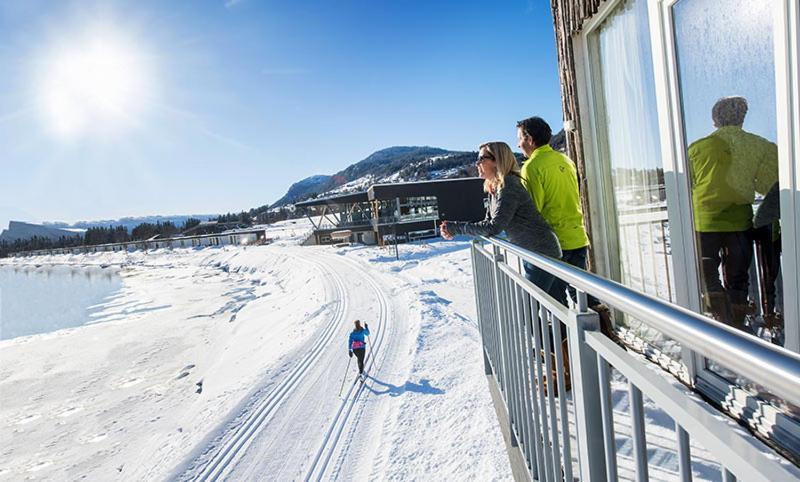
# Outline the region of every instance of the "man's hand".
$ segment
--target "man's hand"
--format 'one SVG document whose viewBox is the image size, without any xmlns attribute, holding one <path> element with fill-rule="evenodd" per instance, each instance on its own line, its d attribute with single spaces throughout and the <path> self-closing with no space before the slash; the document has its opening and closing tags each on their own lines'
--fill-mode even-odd
<svg viewBox="0 0 800 482">
<path fill-rule="evenodd" d="M 349 357 L 353 358 L 352 357 L 353 355 L 353 351 L 351 349 L 349 352 Z"/>
<path fill-rule="evenodd" d="M 447 221 L 442 221 L 440 225 L 440 232 L 442 237 L 447 240 L 451 240 L 455 237 L 449 232 L 447 225 Z"/>
</svg>

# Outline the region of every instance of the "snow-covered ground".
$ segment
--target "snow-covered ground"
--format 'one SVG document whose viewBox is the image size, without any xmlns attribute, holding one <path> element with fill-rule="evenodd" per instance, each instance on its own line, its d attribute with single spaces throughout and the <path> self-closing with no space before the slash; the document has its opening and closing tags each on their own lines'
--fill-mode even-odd
<svg viewBox="0 0 800 482">
<path fill-rule="evenodd" d="M 309 221 L 286 221 L 270 228 L 273 245 L 53 256 L 2 261 L 6 263 L 122 264 L 123 290 L 106 301 L 96 320 L 85 326 L 0 342 L 0 480 L 299 480 L 511 480 L 511 470 L 483 372 L 467 241 L 432 241 L 399 246 L 400 260 L 395 259 L 393 247 L 299 247 L 308 234 Z M 674 426 L 667 416 L 646 399 L 648 451 L 652 480 L 679 480 Z M 621 479 L 635 478 L 626 382 L 616 375 L 612 391 Z M 356 317 L 370 324 L 369 376 L 363 385 L 355 381 L 356 369 L 346 355 L 346 338 Z M 718 464 L 704 448 L 692 445 L 694 480 L 721 480 Z"/>
<path fill-rule="evenodd" d="M 388 252 L 376 247 L 341 248 L 295 246 L 308 233 L 301 222 L 279 224 L 270 236 L 278 238 L 274 245 L 57 256 L 4 260 L 8 263 L 122 264 L 123 290 L 105 302 L 93 324 L 0 342 L 0 480 L 140 480 L 228 478 L 237 480 L 320 478 L 359 479 L 424 479 L 431 478 L 497 480 L 510 479 L 508 461 L 483 374 L 465 243 L 418 246 L 399 263 Z M 368 322 L 372 331 L 370 376 L 363 386 L 354 382 L 356 370 L 351 362 L 341 398 L 337 395 L 348 364 L 346 337 L 356 317 Z"/>
</svg>

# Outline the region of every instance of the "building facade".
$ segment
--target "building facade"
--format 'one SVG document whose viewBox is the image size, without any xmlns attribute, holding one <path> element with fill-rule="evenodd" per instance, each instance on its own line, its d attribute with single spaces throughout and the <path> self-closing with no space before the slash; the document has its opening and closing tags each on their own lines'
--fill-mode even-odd
<svg viewBox="0 0 800 482">
<path fill-rule="evenodd" d="M 429 181 L 379 184 L 372 185 L 367 191 L 305 201 L 296 204 L 296 208 L 302 209 L 314 225 L 313 237 L 315 244 L 330 244 L 338 242 L 352 242 L 381 245 L 438 236 L 438 225 L 441 220 L 464 221 L 474 221 L 483 219 L 485 212 L 483 180 L 478 177 Z"/>
<path fill-rule="evenodd" d="M 739 317 L 754 335 L 800 353 L 800 233 L 798 211 L 800 207 L 800 53 L 800 8 L 795 0 L 552 0 L 568 153 L 577 163 L 591 237 L 593 271 L 629 287 L 720 320 L 719 292 L 727 293 L 724 303 L 731 320 Z M 642 347 L 671 372 L 764 437 L 778 440 L 782 447 L 799 448 L 797 407 L 786 409 L 711 360 L 700 357 L 648 327 L 647 321 L 621 318 L 616 321 L 629 344 Z M 746 215 L 739 227 L 726 226 L 733 210 Z M 735 235 L 739 247 L 730 248 Z M 715 246 L 709 239 L 723 240 Z M 739 299 L 731 302 L 735 290 Z"/>
</svg>

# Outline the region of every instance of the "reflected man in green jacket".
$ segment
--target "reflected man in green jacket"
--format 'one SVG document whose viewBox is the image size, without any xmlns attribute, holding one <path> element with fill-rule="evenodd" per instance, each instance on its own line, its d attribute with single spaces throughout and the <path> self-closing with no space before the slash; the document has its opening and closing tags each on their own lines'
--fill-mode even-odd
<svg viewBox="0 0 800 482">
<path fill-rule="evenodd" d="M 727 97 L 717 101 L 712 110 L 712 117 L 716 130 L 710 135 L 691 144 L 688 151 L 694 221 L 699 247 L 705 309 L 716 319 L 741 329 L 746 329 L 744 322 L 748 310 L 749 268 L 753 259 L 753 205 L 756 193 L 766 195 L 778 180 L 778 157 L 776 144 L 742 129 L 747 110 L 747 101 L 742 97 Z M 723 277 L 720 281 L 720 267 Z"/>
</svg>

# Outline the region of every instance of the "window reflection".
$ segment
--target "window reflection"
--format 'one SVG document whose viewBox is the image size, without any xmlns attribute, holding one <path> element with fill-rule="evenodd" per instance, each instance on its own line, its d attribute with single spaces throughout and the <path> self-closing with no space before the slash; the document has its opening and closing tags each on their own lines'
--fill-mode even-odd
<svg viewBox="0 0 800 482">
<path fill-rule="evenodd" d="M 706 314 L 726 324 L 782 344 L 780 277 L 780 225 L 778 175 L 778 152 L 776 144 L 775 89 L 771 7 L 773 2 L 766 0 L 681 0 L 674 7 L 676 42 L 690 183 L 693 220 L 699 263 L 703 309 Z"/>
</svg>

